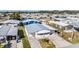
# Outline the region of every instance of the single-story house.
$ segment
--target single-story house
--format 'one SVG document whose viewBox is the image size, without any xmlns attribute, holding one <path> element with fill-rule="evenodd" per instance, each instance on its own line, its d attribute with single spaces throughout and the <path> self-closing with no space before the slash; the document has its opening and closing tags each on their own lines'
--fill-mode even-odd
<svg viewBox="0 0 79 59">
<path fill-rule="evenodd" d="M 18 25 L 20 22 L 21 21 L 17 20 L 12 19 L 14 20 L 10 19 L 12 20 L 8 20 L 0 22 L 2 24 L 14 24 Z"/>
<path fill-rule="evenodd" d="M 7 40 L 16 40 L 16 39 L 18 35 L 18 27 L 13 26 L 9 25 L 3 25 L 0 29 L 0 37 L 2 37 Z"/>
<path fill-rule="evenodd" d="M 59 29 L 68 30 L 72 28 L 73 26 L 72 25 L 61 22 L 57 21 L 53 21 L 53 26 Z"/>
<path fill-rule="evenodd" d="M 46 34 L 50 34 L 55 30 L 52 30 L 43 25 L 39 20 L 32 19 L 28 19 L 24 21 L 23 20 L 25 27 L 26 31 L 27 29 L 28 34 L 35 34 L 39 35 L 36 33 L 43 34 L 45 35 Z M 44 31 L 45 31 L 45 32 L 44 33 Z"/>
</svg>

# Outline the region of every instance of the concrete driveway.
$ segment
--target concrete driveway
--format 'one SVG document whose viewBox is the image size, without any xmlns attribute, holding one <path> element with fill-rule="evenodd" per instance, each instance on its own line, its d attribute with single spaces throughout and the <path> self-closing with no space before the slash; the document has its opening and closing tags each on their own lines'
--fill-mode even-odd
<svg viewBox="0 0 79 59">
<path fill-rule="evenodd" d="M 10 43 L 12 43 L 11 46 L 11 48 L 17 48 L 17 45 L 16 40 L 11 40 Z"/>
<path fill-rule="evenodd" d="M 57 34 L 55 33 L 54 32 L 51 36 L 50 34 L 48 38 L 54 43 L 57 48 L 61 48 L 72 45 L 72 44 L 68 42 Z"/>
<path fill-rule="evenodd" d="M 30 43 L 32 49 L 33 48 L 41 48 L 39 41 L 31 35 L 29 35 L 28 39 Z"/>
</svg>

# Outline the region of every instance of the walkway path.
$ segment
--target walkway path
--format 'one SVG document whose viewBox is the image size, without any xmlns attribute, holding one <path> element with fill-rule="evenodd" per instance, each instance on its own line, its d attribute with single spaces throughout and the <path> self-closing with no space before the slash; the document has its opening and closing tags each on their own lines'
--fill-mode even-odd
<svg viewBox="0 0 79 59">
<path fill-rule="evenodd" d="M 72 44 L 68 42 L 57 34 L 53 33 L 55 34 L 50 35 L 49 38 L 56 46 L 58 48 L 64 47 L 72 45 Z"/>
<path fill-rule="evenodd" d="M 17 48 L 23 48 L 22 40 L 20 40 L 17 44 Z"/>
<path fill-rule="evenodd" d="M 39 41 L 36 39 L 31 35 L 30 35 L 28 39 L 30 43 L 32 49 L 33 48 L 41 48 Z"/>
<path fill-rule="evenodd" d="M 11 40 L 10 43 L 12 43 L 11 46 L 11 48 L 17 48 L 17 45 L 16 40 Z"/>
</svg>

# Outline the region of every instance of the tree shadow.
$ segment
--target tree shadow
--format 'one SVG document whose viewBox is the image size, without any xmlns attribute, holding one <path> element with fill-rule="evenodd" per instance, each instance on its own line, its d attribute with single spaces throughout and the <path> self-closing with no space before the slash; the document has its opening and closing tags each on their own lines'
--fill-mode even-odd
<svg viewBox="0 0 79 59">
<path fill-rule="evenodd" d="M 4 45 L 4 48 L 11 48 L 12 43 L 8 43 Z"/>
<path fill-rule="evenodd" d="M 18 30 L 19 39 L 20 38 L 24 38 L 25 37 L 23 31 L 24 30 Z"/>
</svg>

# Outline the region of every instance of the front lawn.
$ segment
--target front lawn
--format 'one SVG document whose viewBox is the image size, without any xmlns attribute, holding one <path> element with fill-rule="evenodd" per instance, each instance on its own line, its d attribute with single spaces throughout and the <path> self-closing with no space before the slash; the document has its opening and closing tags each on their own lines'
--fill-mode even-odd
<svg viewBox="0 0 79 59">
<path fill-rule="evenodd" d="M 3 48 L 4 46 L 0 44 L 0 48 Z"/>
<path fill-rule="evenodd" d="M 40 45 L 44 48 L 55 48 L 55 44 L 54 46 L 53 41 L 52 43 L 49 39 L 45 38 L 46 39 L 39 39 Z"/>
</svg>

